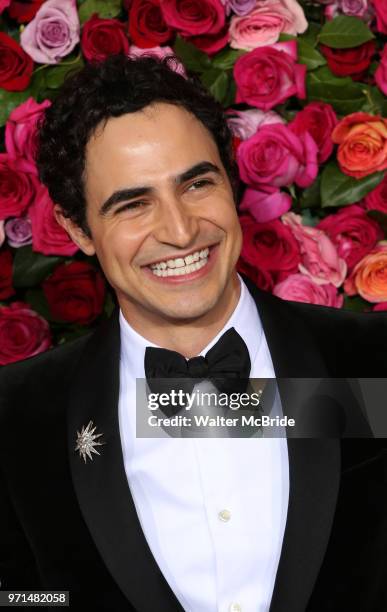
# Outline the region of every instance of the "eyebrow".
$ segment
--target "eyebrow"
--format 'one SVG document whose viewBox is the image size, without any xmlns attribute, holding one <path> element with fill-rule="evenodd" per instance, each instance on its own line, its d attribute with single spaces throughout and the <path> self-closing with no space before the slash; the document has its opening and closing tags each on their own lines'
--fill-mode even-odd
<svg viewBox="0 0 387 612">
<path fill-rule="evenodd" d="M 99 216 L 106 216 L 109 211 L 117 204 L 121 202 L 125 202 L 129 200 L 151 194 L 155 192 L 154 188 L 150 186 L 140 186 L 138 187 L 121 189 L 114 192 L 102 205 L 99 211 Z M 178 185 L 209 172 L 221 175 L 221 172 L 220 168 L 211 162 L 203 161 L 196 164 L 174 178 L 175 183 Z"/>
</svg>

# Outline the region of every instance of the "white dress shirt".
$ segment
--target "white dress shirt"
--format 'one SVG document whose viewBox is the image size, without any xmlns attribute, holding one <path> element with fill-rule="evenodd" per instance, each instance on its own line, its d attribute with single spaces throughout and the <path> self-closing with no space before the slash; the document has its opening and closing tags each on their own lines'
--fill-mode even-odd
<svg viewBox="0 0 387 612">
<path fill-rule="evenodd" d="M 286 438 L 136 438 L 136 378 L 144 378 L 144 356 L 146 346 L 157 346 L 138 334 L 120 313 L 121 352 L 120 371 L 119 423 L 126 474 L 141 526 L 149 546 L 163 574 L 186 612 L 268 612 L 279 561 L 287 515 L 289 492 L 289 470 Z M 247 344 L 252 365 L 250 378 L 275 377 L 272 361 L 255 302 L 240 276 L 241 294 L 238 304 L 224 327 L 200 354 L 204 355 L 227 329 L 234 327 Z"/>
</svg>

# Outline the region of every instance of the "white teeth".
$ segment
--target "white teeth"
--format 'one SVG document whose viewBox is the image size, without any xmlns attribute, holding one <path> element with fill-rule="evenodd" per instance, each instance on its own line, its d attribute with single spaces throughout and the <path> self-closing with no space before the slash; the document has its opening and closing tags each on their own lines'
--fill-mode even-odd
<svg viewBox="0 0 387 612">
<path fill-rule="evenodd" d="M 150 267 L 153 271 L 156 270 L 164 270 L 168 269 L 184 268 L 197 262 L 201 260 L 207 259 L 209 252 L 209 247 L 200 251 L 198 251 L 189 255 L 184 258 L 178 258 L 160 262 L 151 265 Z"/>
<path fill-rule="evenodd" d="M 202 258 L 198 261 L 185 266 L 181 267 L 163 269 L 155 268 L 152 269 L 153 274 L 164 277 L 167 276 L 175 276 L 187 274 L 191 273 L 205 266 L 208 262 L 208 258 Z"/>
</svg>

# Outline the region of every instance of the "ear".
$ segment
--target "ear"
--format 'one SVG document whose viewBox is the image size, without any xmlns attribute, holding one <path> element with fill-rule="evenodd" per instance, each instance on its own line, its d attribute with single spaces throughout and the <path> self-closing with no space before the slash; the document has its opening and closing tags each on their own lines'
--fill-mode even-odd
<svg viewBox="0 0 387 612">
<path fill-rule="evenodd" d="M 74 243 L 87 255 L 91 256 L 95 254 L 95 250 L 94 245 L 92 239 L 87 236 L 81 228 L 70 219 L 64 216 L 62 209 L 58 204 L 54 204 L 54 215 L 56 220 L 67 232 L 70 236 Z"/>
</svg>

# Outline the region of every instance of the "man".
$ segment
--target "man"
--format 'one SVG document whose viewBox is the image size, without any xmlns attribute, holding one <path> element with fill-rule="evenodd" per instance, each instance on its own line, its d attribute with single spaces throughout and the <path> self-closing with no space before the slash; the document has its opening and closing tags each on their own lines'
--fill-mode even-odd
<svg viewBox="0 0 387 612">
<path fill-rule="evenodd" d="M 97 257 L 117 297 L 118 307 L 110 320 L 91 335 L 2 370 L 0 423 L 3 437 L 0 453 L 1 498 L 0 507 L 0 577 L 3 590 L 30 589 L 70 590 L 70 608 L 114 611 L 169 612 L 182 609 L 192 612 L 239 611 L 258 612 L 379 611 L 386 610 L 386 452 L 381 441 L 346 439 L 148 439 L 135 436 L 135 384 L 147 375 L 144 363 L 156 349 L 168 349 L 197 365 L 232 328 L 249 358 L 251 378 L 383 376 L 385 372 L 386 319 L 384 313 L 359 314 L 283 301 L 261 291 L 235 273 L 242 239 L 235 203 L 230 135 L 219 106 L 199 87 L 154 59 L 132 60 L 119 56 L 83 70 L 69 81 L 48 112 L 40 136 L 39 169 L 56 205 L 56 216 L 85 254 Z M 358 410 L 355 397 L 350 395 L 354 412 Z"/>
</svg>

